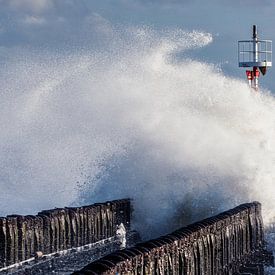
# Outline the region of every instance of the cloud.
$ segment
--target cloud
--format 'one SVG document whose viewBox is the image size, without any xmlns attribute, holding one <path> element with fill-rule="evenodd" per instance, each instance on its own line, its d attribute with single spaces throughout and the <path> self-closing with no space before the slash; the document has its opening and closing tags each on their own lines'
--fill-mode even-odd
<svg viewBox="0 0 275 275">
<path fill-rule="evenodd" d="M 10 0 L 9 3 L 9 7 L 14 10 L 19 11 L 23 11 L 35 13 L 41 13 L 47 10 L 52 7 L 53 4 L 51 0 Z"/>
<path fill-rule="evenodd" d="M 45 18 L 37 16 L 26 16 L 23 21 L 25 23 L 29 25 L 42 25 L 46 23 L 46 22 Z"/>
</svg>

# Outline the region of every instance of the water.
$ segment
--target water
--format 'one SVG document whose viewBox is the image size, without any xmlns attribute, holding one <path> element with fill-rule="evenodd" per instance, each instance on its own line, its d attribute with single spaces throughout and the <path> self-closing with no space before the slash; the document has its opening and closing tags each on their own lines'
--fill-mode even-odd
<svg viewBox="0 0 275 275">
<path fill-rule="evenodd" d="M 225 76 L 217 66 L 191 59 L 189 53 L 212 42 L 212 35 L 201 32 L 187 32 L 177 29 L 170 29 L 159 31 L 146 27 L 136 28 L 117 28 L 100 23 L 95 46 L 88 43 L 84 48 L 69 48 L 54 52 L 49 49 L 12 49 L 5 54 L 0 71 L 1 94 L 0 111 L 0 182 L 1 186 L 0 207 L 2 215 L 14 213 L 29 214 L 47 208 L 88 203 L 131 196 L 134 200 L 134 227 L 148 237 L 168 232 L 180 223 L 188 223 L 244 202 L 257 200 L 263 203 L 264 217 L 267 222 L 275 213 L 275 174 L 274 170 L 275 156 L 275 99 L 268 91 L 252 92 L 244 81 Z"/>
</svg>

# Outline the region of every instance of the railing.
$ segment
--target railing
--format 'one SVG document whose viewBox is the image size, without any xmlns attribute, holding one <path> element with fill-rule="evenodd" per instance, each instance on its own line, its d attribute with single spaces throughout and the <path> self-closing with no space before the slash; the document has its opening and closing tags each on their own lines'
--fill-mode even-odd
<svg viewBox="0 0 275 275">
<path fill-rule="evenodd" d="M 257 40 L 257 50 L 253 49 L 254 41 L 252 40 L 244 40 L 242 41 L 238 41 L 238 59 L 239 67 L 249 67 L 258 66 L 258 67 L 262 66 L 271 67 L 272 65 L 272 41 L 270 40 Z M 253 60 L 255 56 L 257 56 L 257 60 Z"/>
<path fill-rule="evenodd" d="M 41 254 L 48 254 L 68 249 L 73 247 L 77 247 L 92 243 L 115 236 L 116 230 L 116 226 L 122 223 L 129 229 L 130 225 L 131 207 L 129 199 L 123 199 L 90 205 L 81 207 L 59 208 L 43 211 L 34 216 L 27 216 L 13 215 L 0 218 L 0 267 L 5 267 L 32 258 L 38 251 Z"/>
<path fill-rule="evenodd" d="M 224 275 L 238 273 L 240 266 L 248 261 L 255 253 L 260 251 L 263 247 L 263 226 L 261 214 L 261 204 L 256 202 L 241 205 L 231 210 L 222 213 L 218 215 L 201 221 L 180 229 L 168 235 L 149 241 L 139 244 L 131 248 L 122 250 L 108 255 L 103 258 L 88 265 L 80 271 L 74 273 L 75 275 L 88 274 L 103 274 L 107 275 L 114 274 L 137 274 L 141 275 L 162 274 L 182 274 L 193 275 L 222 274 Z"/>
</svg>

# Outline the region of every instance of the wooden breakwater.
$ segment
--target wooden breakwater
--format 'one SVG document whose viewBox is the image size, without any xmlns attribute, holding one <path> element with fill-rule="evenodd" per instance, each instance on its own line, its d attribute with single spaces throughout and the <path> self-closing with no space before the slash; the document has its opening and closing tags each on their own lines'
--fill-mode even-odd
<svg viewBox="0 0 275 275">
<path fill-rule="evenodd" d="M 40 212 L 36 215 L 20 216 L 22 215 L 12 215 L 0 218 L 0 267 L 4 267 L 12 265 L 16 263 L 24 261 L 36 255 L 38 251 L 43 254 L 48 254 L 92 243 L 115 236 L 117 227 L 122 222 L 128 230 L 130 228 L 131 204 L 129 199 L 118 200 L 79 207 L 71 207 L 51 209 Z"/>
<path fill-rule="evenodd" d="M 103 258 L 88 265 L 80 271 L 74 273 L 75 275 L 94 274 L 103 274 L 108 275 L 112 274 L 161 275 L 167 274 L 168 275 L 176 274 L 185 275 L 219 275 L 240 274 L 247 271 L 245 274 L 263 274 L 263 266 L 252 264 L 254 259 L 260 255 L 264 255 L 264 246 L 263 225 L 261 213 L 261 205 L 257 202 L 242 205 L 213 217 L 200 221 L 169 234 L 153 240 L 138 244 L 134 247 L 116 252 L 108 255 Z M 272 257 L 268 253 L 269 261 Z"/>
</svg>

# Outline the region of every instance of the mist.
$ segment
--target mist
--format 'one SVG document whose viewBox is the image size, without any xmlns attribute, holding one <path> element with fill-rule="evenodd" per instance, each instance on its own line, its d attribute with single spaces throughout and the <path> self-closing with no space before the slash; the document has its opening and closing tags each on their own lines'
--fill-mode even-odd
<svg viewBox="0 0 275 275">
<path fill-rule="evenodd" d="M 275 114 L 275 99 L 269 91 L 263 90 L 259 93 L 252 92 L 245 81 L 226 76 L 218 66 L 194 59 L 190 52 L 215 42 L 211 34 L 197 31 L 190 32 L 177 28 L 156 29 L 149 27 L 118 27 L 102 21 L 96 25 L 97 45 L 58 52 L 46 49 L 11 49 L 0 71 L 1 93 L 0 124 L 2 130 L 0 134 L 0 153 L 1 215 L 12 214 L 31 214 L 47 208 L 86 204 L 126 197 L 132 198 L 134 206 L 134 228 L 138 230 L 147 238 L 165 233 L 175 228 L 244 202 L 259 200 L 263 205 L 263 212 L 266 222 L 275 215 L 274 208 Z"/>
</svg>

